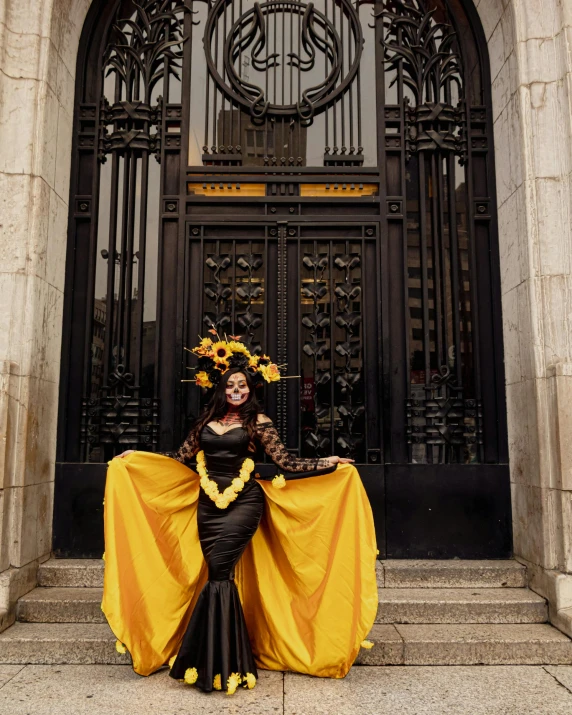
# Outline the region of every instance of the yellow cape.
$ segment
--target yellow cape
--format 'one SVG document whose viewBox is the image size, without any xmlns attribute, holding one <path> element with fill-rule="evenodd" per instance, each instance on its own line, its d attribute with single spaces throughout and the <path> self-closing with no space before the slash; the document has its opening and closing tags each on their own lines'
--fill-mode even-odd
<svg viewBox="0 0 572 715">
<path fill-rule="evenodd" d="M 345 677 L 376 617 L 377 593 L 375 570 L 376 548 L 372 511 L 356 468 L 350 465 L 339 465 L 335 472 L 322 476 L 288 481 L 284 489 L 277 489 L 269 482 L 260 481 L 266 497 L 265 512 L 258 530 L 236 567 L 236 580 L 257 665 L 264 669 L 292 671 L 327 677 Z M 198 537 L 196 517 L 199 483 L 199 476 L 181 463 L 161 455 L 137 451 L 124 458 L 115 458 L 109 463 L 105 494 L 105 570 L 102 609 L 115 636 L 125 644 L 132 657 L 135 672 L 147 676 L 168 662 L 177 652 L 198 595 L 208 576 Z"/>
</svg>

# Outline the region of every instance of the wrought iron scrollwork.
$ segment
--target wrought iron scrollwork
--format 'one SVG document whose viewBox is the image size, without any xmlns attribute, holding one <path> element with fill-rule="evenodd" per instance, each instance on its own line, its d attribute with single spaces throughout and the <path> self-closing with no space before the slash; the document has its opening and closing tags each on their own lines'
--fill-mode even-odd
<svg viewBox="0 0 572 715">
<path fill-rule="evenodd" d="M 455 376 L 448 366 L 441 366 L 438 373 L 432 376 L 430 384 L 424 388 L 425 396 L 418 395 L 407 401 L 407 432 L 409 444 L 435 448 L 437 453 L 433 455 L 436 462 L 466 462 L 469 453 L 474 451 L 475 446 L 482 445 L 482 406 L 480 400 L 463 398 L 462 387 L 457 384 Z"/>
<path fill-rule="evenodd" d="M 108 385 L 100 390 L 97 397 L 83 398 L 82 405 L 81 442 L 86 451 L 85 458 L 90 461 L 103 461 L 114 456 L 119 447 L 123 449 L 131 448 L 154 449 L 158 443 L 159 420 L 159 400 L 150 398 L 140 398 L 133 373 L 127 371 L 125 365 L 119 364 L 108 377 Z"/>
<path fill-rule="evenodd" d="M 253 119 L 260 121 L 267 116 L 296 116 L 304 123 L 311 123 L 312 117 L 345 92 L 357 73 L 363 44 L 359 19 L 351 1 L 339 0 L 340 10 L 346 17 L 351 29 L 353 48 L 351 64 L 344 75 L 342 38 L 332 21 L 311 2 L 307 4 L 298 0 L 272 0 L 262 3 L 255 2 L 253 7 L 244 12 L 233 25 L 225 39 L 223 73 L 218 70 L 212 45 L 217 32 L 217 26 L 230 0 L 219 0 L 209 15 L 205 32 L 205 49 L 210 73 L 221 90 L 235 102 L 248 110 Z M 296 69 L 299 78 L 301 73 L 308 73 L 315 68 L 317 55 L 323 53 L 328 69 L 324 78 L 312 86 L 299 85 L 297 101 L 270 101 L 266 89 L 244 78 L 239 60 L 249 50 L 253 68 L 260 72 L 268 72 L 283 65 Z M 292 35 L 289 46 L 284 46 L 277 52 L 268 53 L 268 25 L 275 15 L 280 26 L 291 22 L 291 17 L 301 17 L 299 37 Z"/>
<path fill-rule="evenodd" d="M 404 95 L 406 107 L 406 158 L 419 151 L 453 152 L 465 160 L 467 149 L 462 59 L 457 44 L 456 34 L 450 25 L 434 21 L 435 9 L 427 11 L 415 0 L 406 1 L 392 0 L 382 12 L 376 16 L 382 18 L 383 26 L 382 42 L 387 70 L 402 68 L 401 74 L 397 73 L 392 85 L 401 77 L 403 84 L 411 91 L 412 99 Z M 457 104 L 453 105 L 454 87 L 458 98 Z"/>
<path fill-rule="evenodd" d="M 118 7 L 117 16 L 112 28 L 112 34 L 103 59 L 103 71 L 105 76 L 115 75 L 120 83 L 122 98 L 118 100 L 115 95 L 111 103 L 107 97 L 102 96 L 100 109 L 99 160 L 104 163 L 107 154 L 115 151 L 121 154 L 127 150 L 154 153 L 158 161 L 160 156 L 163 115 L 163 101 L 160 95 L 152 105 L 152 98 L 155 87 L 169 74 L 179 79 L 184 44 L 183 27 L 184 14 L 189 11 L 182 0 L 149 0 L 139 3 L 133 2 L 134 14 L 130 17 L 121 16 L 122 7 Z M 110 134 L 107 128 L 110 125 L 114 126 Z"/>
</svg>

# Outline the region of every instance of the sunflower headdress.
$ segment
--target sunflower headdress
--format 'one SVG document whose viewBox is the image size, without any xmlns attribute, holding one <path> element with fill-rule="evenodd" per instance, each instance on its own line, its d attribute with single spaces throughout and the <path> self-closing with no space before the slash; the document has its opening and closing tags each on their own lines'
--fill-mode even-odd
<svg viewBox="0 0 572 715">
<path fill-rule="evenodd" d="M 281 380 L 280 368 L 266 355 L 259 356 L 251 353 L 245 344 L 240 341 L 240 336 L 230 336 L 230 341 L 225 334 L 225 340 L 221 339 L 216 331 L 212 330 L 213 338 L 207 337 L 201 338 L 199 345 L 189 351 L 198 357 L 198 363 L 195 376 L 194 382 L 200 387 L 209 388 L 216 386 L 220 381 L 221 377 L 230 369 L 237 368 L 249 374 L 256 382 L 264 380 L 269 383 Z"/>
</svg>

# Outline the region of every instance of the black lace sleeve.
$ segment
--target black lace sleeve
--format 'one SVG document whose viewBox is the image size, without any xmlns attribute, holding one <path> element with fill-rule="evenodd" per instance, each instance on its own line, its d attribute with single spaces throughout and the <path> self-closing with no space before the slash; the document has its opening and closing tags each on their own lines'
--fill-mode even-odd
<svg viewBox="0 0 572 715">
<path fill-rule="evenodd" d="M 299 472 L 310 471 L 329 467 L 330 465 L 327 459 L 312 459 L 295 457 L 289 453 L 282 442 L 274 425 L 271 421 L 258 422 L 256 428 L 256 433 L 265 451 L 278 466 L 287 471 L 292 472 Z"/>
<path fill-rule="evenodd" d="M 158 453 L 176 460 L 188 466 L 189 466 L 192 459 L 198 452 L 200 448 L 198 441 L 193 432 L 191 431 L 177 452 L 158 452 Z"/>
</svg>

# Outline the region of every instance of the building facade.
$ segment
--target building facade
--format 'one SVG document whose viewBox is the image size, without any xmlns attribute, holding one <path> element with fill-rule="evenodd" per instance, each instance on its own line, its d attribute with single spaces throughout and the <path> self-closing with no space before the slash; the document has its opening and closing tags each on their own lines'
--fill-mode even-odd
<svg viewBox="0 0 572 715">
<path fill-rule="evenodd" d="M 387 558 L 503 558 L 513 554 L 528 565 L 533 588 L 550 600 L 552 622 L 572 636 L 572 243 L 570 229 L 572 3 L 568 0 L 430 0 L 379 2 L 272 0 L 266 2 L 175 0 L 62 0 L 3 2 L 0 21 L 0 167 L 2 186 L 0 261 L 0 428 L 0 615 L 3 628 L 12 623 L 16 598 L 33 588 L 38 564 L 50 555 L 97 558 L 102 552 L 101 505 L 107 460 L 125 448 L 169 450 L 180 442 L 204 398 L 189 380 L 193 364 L 187 351 L 208 328 L 235 335 L 268 352 L 298 377 L 267 389 L 263 399 L 288 448 L 304 456 L 338 453 L 356 458 L 372 503 L 381 555 Z"/>
</svg>

